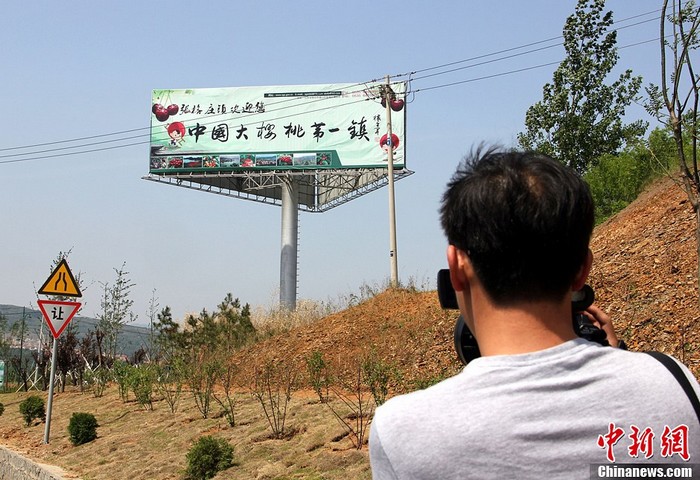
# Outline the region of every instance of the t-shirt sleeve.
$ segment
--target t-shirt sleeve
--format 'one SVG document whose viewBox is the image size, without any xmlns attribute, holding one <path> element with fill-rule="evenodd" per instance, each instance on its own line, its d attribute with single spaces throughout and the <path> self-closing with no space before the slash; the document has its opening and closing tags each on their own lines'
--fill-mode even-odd
<svg viewBox="0 0 700 480">
<path fill-rule="evenodd" d="M 399 480 L 382 445 L 378 431 L 377 422 L 373 421 L 370 427 L 369 449 L 370 457 L 370 462 L 373 480 Z"/>
</svg>

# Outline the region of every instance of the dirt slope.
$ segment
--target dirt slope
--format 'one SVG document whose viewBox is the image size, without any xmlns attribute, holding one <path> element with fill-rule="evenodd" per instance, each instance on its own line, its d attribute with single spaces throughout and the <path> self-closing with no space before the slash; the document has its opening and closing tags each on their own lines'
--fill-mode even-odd
<svg viewBox="0 0 700 480">
<path fill-rule="evenodd" d="M 445 311 L 441 309 L 435 292 L 419 292 L 396 289 L 390 289 L 359 305 L 326 317 L 315 323 L 256 344 L 238 353 L 239 364 L 252 366 L 261 365 L 266 361 L 293 363 L 302 372 L 306 371 L 305 360 L 313 351 L 318 351 L 334 366 L 331 370 L 349 372 L 365 357 L 374 355 L 393 365 L 400 371 L 405 388 L 411 388 L 416 382 L 440 378 L 455 372 L 460 366 L 454 353 L 452 340 L 454 324 L 457 314 L 453 311 Z"/>
<path fill-rule="evenodd" d="M 691 206 L 681 189 L 667 178 L 653 185 L 625 210 L 595 229 L 592 241 L 594 265 L 589 282 L 596 292 L 597 303 L 613 315 L 617 330 L 633 350 L 655 349 L 674 354 L 699 374 L 698 329 L 695 324 L 700 315 L 696 276 L 695 221 Z M 358 306 L 330 316 L 313 325 L 304 327 L 254 346 L 240 354 L 243 362 L 266 359 L 300 362 L 316 349 L 339 365 L 373 351 L 397 365 L 408 381 L 423 380 L 453 371 L 459 367 L 453 349 L 452 337 L 455 313 L 440 310 L 435 292 L 410 292 L 391 289 Z"/>
<path fill-rule="evenodd" d="M 696 221 L 690 204 L 681 188 L 667 178 L 655 184 L 626 209 L 595 229 L 592 245 L 595 259 L 590 283 L 596 291 L 599 304 L 615 316 L 617 329 L 633 350 L 658 350 L 673 354 L 689 366 L 697 377 L 700 373 L 699 330 L 697 324 L 700 313 L 697 279 L 697 256 L 695 236 Z"/>
<path fill-rule="evenodd" d="M 44 463 L 59 465 L 81 479 L 104 480 L 115 478 L 148 479 L 181 478 L 185 463 L 184 455 L 193 440 L 203 434 L 214 434 L 228 440 L 235 447 L 237 466 L 216 478 L 252 478 L 268 480 L 282 478 L 370 479 L 367 451 L 353 449 L 344 429 L 309 390 L 294 394 L 287 419 L 296 432 L 291 439 L 272 440 L 262 410 L 245 388 L 240 389 L 236 427 L 229 427 L 220 416 L 202 420 L 190 395 L 184 395 L 178 413 L 170 414 L 164 401 L 157 401 L 152 412 L 145 411 L 133 402 L 122 404 L 113 385 L 103 399 L 72 391 L 56 395 L 51 445 L 42 445 L 43 425 L 22 426 L 17 406 L 27 393 L 0 395 L 7 409 L 0 419 L 0 443 Z M 592 247 L 595 257 L 591 280 L 600 305 L 614 316 L 618 330 L 633 350 L 654 349 L 672 353 L 689 365 L 697 376 L 700 372 L 699 333 L 695 322 L 700 316 L 696 277 L 695 218 L 682 190 L 666 179 L 654 185 L 623 212 L 595 229 Z M 363 356 L 374 354 L 396 365 L 402 380 L 394 382 L 394 392 L 411 389 L 459 370 L 452 339 L 455 313 L 440 309 L 435 292 L 389 290 L 359 305 L 327 317 L 318 322 L 266 340 L 236 354 L 241 365 L 250 371 L 268 360 L 294 364 L 302 375 L 306 370 L 303 360 L 317 349 L 335 366 L 334 373 L 351 370 Z M 71 412 L 92 411 L 99 419 L 98 440 L 79 447 L 71 446 L 65 433 Z"/>
</svg>

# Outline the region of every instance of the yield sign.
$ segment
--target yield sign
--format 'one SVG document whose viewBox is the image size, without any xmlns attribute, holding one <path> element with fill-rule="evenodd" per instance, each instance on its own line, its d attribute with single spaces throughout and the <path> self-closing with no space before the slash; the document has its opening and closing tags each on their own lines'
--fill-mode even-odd
<svg viewBox="0 0 700 480">
<path fill-rule="evenodd" d="M 54 301 L 48 300 L 38 300 L 38 305 L 55 339 L 57 339 L 81 306 L 81 303 L 77 302 Z"/>
</svg>

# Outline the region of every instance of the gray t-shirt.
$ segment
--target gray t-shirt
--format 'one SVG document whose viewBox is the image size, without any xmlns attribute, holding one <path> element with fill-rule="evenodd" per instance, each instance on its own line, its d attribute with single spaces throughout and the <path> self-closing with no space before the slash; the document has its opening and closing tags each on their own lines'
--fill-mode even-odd
<svg viewBox="0 0 700 480">
<path fill-rule="evenodd" d="M 660 362 L 648 355 L 601 346 L 582 339 L 576 339 L 546 350 L 525 354 L 482 357 L 472 361 L 461 373 L 427 389 L 392 398 L 376 410 L 370 433 L 370 459 L 374 479 L 560 479 L 590 479 L 591 464 L 618 465 L 622 463 L 700 463 L 700 425 L 690 402 L 676 379 Z M 698 381 L 683 367 L 697 393 Z"/>
</svg>

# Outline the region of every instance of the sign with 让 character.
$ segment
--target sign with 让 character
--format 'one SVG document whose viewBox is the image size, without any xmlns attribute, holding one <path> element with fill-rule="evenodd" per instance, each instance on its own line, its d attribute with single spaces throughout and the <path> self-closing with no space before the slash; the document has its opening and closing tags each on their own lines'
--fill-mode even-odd
<svg viewBox="0 0 700 480">
<path fill-rule="evenodd" d="M 54 338 L 58 338 L 80 308 L 82 304 L 78 302 L 55 301 L 49 300 L 38 300 L 38 304 L 44 318 Z"/>
</svg>

